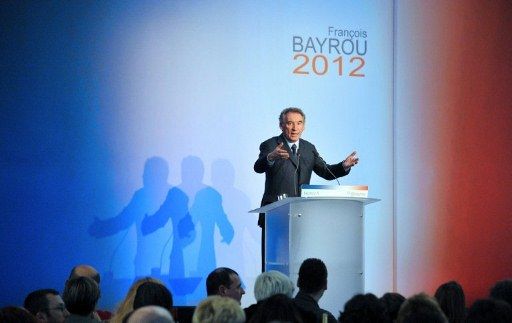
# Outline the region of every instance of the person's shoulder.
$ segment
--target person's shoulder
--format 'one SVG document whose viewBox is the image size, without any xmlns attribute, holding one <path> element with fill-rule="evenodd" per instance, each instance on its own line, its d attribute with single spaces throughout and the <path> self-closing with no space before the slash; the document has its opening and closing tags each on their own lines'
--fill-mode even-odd
<svg viewBox="0 0 512 323">
<path fill-rule="evenodd" d="M 307 145 L 314 146 L 312 143 L 302 138 L 300 138 L 299 144 L 302 145 Z"/>
<path fill-rule="evenodd" d="M 274 136 L 268 139 L 263 142 L 264 143 L 273 142 L 271 143 L 282 141 L 281 135 L 277 135 L 279 136 Z"/>
<path fill-rule="evenodd" d="M 254 316 L 257 310 L 258 310 L 259 304 L 255 303 L 257 304 L 253 304 L 246 308 L 244 308 L 244 311 L 246 315 L 246 319 L 247 321 Z"/>
<path fill-rule="evenodd" d="M 320 317 L 323 323 L 324 321 L 323 317 L 326 316 L 327 316 L 327 321 L 331 323 L 335 322 L 339 322 L 337 320 L 332 313 L 326 310 L 322 309 L 321 308 Z"/>
<path fill-rule="evenodd" d="M 196 194 L 196 199 L 199 197 L 203 197 L 203 198 L 207 197 L 210 199 L 222 199 L 222 197 L 220 193 L 214 188 L 210 186 L 206 185 L 205 187 L 199 190 Z"/>
<path fill-rule="evenodd" d="M 316 147 L 310 142 L 306 140 L 301 138 L 299 144 L 299 150 L 303 153 L 314 151 L 316 151 Z"/>
<path fill-rule="evenodd" d="M 262 142 L 260 146 L 262 147 L 266 147 L 266 146 L 274 148 L 276 146 L 281 142 L 283 142 L 282 137 L 280 136 L 274 136 Z"/>
<path fill-rule="evenodd" d="M 188 203 L 188 197 L 184 191 L 178 187 L 176 186 L 172 186 L 169 190 L 167 194 L 166 200 L 171 201 L 175 203 Z"/>
<path fill-rule="evenodd" d="M 303 292 L 299 291 L 296 295 L 293 300 L 295 304 L 301 307 L 304 307 L 311 308 L 311 306 L 316 307 L 316 303 L 312 297 Z"/>
</svg>

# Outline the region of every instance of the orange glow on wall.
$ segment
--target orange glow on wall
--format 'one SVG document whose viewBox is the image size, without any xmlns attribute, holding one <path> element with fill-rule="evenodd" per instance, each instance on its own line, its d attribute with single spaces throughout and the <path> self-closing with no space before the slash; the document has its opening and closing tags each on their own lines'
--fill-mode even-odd
<svg viewBox="0 0 512 323">
<path fill-rule="evenodd" d="M 489 288 L 498 280 L 512 276 L 512 197 L 512 169 L 512 46 L 512 4 L 507 1 L 454 1 L 417 2 L 399 1 L 397 16 L 397 62 L 407 61 L 412 65 L 397 68 L 397 115 L 413 107 L 417 120 L 397 116 L 397 128 L 409 129 L 408 122 L 420 122 L 414 129 L 397 131 L 397 223 L 409 223 L 403 219 L 408 214 L 415 214 L 428 224 L 429 233 L 418 227 L 398 227 L 397 290 L 408 295 L 423 290 L 433 293 L 440 284 L 452 279 L 460 282 L 466 291 L 469 306 L 476 298 L 487 297 Z M 426 253 L 402 257 L 400 252 L 408 242 L 400 238 L 401 234 L 411 235 L 411 231 L 425 237 Z M 403 161 L 411 161 L 410 157 L 404 157 L 406 153 L 421 156 L 422 173 L 434 176 L 428 180 L 423 176 L 414 178 L 409 174 L 400 174 Z M 404 202 L 407 197 L 401 187 L 421 187 L 421 197 L 429 199 L 428 210 L 420 209 L 421 204 L 411 205 Z M 413 136 L 416 144 L 413 150 L 405 151 L 407 136 Z M 421 264 L 413 268 L 417 271 L 413 276 L 409 264 L 417 261 Z M 416 64 L 423 67 L 415 70 Z M 405 107 L 413 102 L 417 105 Z M 410 78 L 413 83 L 405 84 Z M 408 31 L 399 30 L 408 27 Z"/>
</svg>

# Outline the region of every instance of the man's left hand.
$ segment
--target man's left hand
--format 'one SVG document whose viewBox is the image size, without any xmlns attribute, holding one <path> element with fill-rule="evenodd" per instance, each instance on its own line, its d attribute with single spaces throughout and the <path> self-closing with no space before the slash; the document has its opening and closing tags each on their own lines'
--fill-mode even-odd
<svg viewBox="0 0 512 323">
<path fill-rule="evenodd" d="M 342 164 L 345 170 L 347 171 L 353 166 L 357 164 L 358 164 L 359 159 L 356 155 L 356 151 L 353 151 L 342 163 Z"/>
</svg>

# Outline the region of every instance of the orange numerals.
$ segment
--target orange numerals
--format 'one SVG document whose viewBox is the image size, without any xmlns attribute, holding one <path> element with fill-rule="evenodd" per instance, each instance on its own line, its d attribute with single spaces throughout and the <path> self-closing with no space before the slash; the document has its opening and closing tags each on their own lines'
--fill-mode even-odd
<svg viewBox="0 0 512 323">
<path fill-rule="evenodd" d="M 293 71 L 294 74 L 305 75 L 310 75 L 310 70 L 315 74 L 320 76 L 326 74 L 329 69 L 329 62 L 326 56 L 322 55 L 316 55 L 311 59 L 311 63 L 308 55 L 300 53 L 294 56 L 294 60 L 299 61 L 299 64 Z M 351 58 L 349 62 L 352 64 L 353 68 L 349 73 L 349 76 L 354 77 L 366 77 L 362 70 L 365 64 L 365 60 L 362 57 L 356 56 Z M 337 66 L 337 74 L 342 77 L 343 73 L 343 56 L 339 56 L 331 62 Z"/>
</svg>

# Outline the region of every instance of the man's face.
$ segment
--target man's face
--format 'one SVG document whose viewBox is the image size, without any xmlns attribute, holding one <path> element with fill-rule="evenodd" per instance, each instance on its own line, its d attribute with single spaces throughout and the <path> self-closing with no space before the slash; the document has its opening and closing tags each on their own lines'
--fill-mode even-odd
<svg viewBox="0 0 512 323">
<path fill-rule="evenodd" d="M 245 290 L 242 288 L 241 283 L 239 276 L 235 274 L 231 274 L 231 284 L 230 286 L 225 288 L 222 296 L 229 297 L 236 300 L 239 303 L 241 303 L 241 299 L 243 294 L 245 294 Z"/>
<path fill-rule="evenodd" d="M 288 112 L 284 117 L 283 124 L 280 125 L 283 134 L 288 141 L 292 142 L 296 142 L 300 138 L 303 131 L 305 127 L 304 120 L 303 116 L 299 113 L 295 112 Z"/>
<path fill-rule="evenodd" d="M 71 314 L 67 310 L 63 301 L 60 295 L 47 294 L 46 296 L 48 300 L 48 307 L 46 310 L 46 322 L 56 323 L 60 323 L 65 321 L 65 319 Z"/>
</svg>

